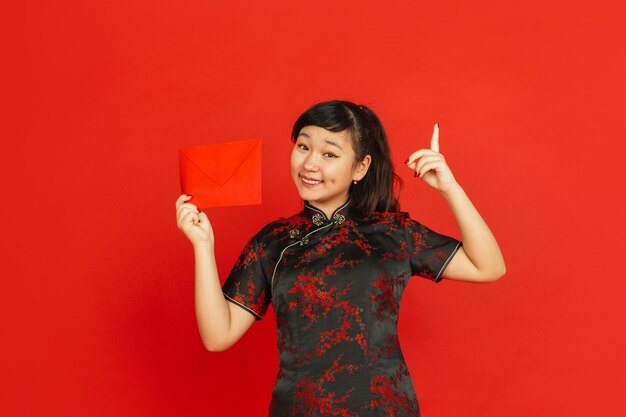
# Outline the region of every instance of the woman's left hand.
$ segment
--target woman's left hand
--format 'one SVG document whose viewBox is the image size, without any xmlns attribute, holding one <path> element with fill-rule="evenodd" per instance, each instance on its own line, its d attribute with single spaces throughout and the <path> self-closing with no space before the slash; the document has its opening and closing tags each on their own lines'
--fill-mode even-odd
<svg viewBox="0 0 626 417">
<path fill-rule="evenodd" d="M 445 193 L 449 191 L 458 184 L 455 179 L 443 156 L 439 151 L 439 128 L 436 123 L 431 140 L 431 145 L 430 149 L 421 149 L 410 155 L 409 159 L 405 162 L 408 167 L 415 171 L 415 176 L 419 177 L 431 187 L 440 192 Z"/>
</svg>

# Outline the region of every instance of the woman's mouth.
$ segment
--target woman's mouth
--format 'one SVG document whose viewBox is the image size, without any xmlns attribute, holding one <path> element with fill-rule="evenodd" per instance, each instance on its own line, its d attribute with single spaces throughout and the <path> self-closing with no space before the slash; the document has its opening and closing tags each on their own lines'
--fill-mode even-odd
<svg viewBox="0 0 626 417">
<path fill-rule="evenodd" d="M 310 178 L 302 176 L 301 177 L 300 175 L 301 181 L 305 186 L 312 187 L 321 184 L 323 181 Z"/>
</svg>

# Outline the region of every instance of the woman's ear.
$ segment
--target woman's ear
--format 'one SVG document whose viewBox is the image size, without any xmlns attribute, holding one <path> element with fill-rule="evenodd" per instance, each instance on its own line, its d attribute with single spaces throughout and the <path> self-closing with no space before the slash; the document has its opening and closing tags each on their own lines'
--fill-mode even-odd
<svg viewBox="0 0 626 417">
<path fill-rule="evenodd" d="M 360 181 L 366 174 L 368 170 L 371 163 L 371 156 L 368 154 L 360 161 L 356 164 L 353 174 L 353 180 L 358 181 Z"/>
</svg>

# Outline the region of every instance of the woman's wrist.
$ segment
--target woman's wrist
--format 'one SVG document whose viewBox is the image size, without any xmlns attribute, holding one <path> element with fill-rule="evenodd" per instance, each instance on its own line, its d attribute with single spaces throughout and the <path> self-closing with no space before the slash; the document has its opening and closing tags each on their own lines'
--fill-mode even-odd
<svg viewBox="0 0 626 417">
<path fill-rule="evenodd" d="M 446 199 L 452 198 L 453 197 L 458 194 L 462 194 L 465 192 L 464 191 L 458 182 L 455 182 L 451 187 L 444 191 L 440 191 L 440 194 Z"/>
<path fill-rule="evenodd" d="M 202 241 L 194 243 L 193 246 L 195 252 L 199 252 L 204 253 L 211 252 L 212 254 L 214 247 L 214 243 L 208 240 L 204 241 Z"/>
</svg>

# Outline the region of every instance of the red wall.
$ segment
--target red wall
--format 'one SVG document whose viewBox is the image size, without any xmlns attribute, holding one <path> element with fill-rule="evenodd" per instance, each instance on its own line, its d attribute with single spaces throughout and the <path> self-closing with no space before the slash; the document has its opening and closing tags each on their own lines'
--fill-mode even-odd
<svg viewBox="0 0 626 417">
<path fill-rule="evenodd" d="M 489 285 L 413 278 L 404 295 L 399 334 L 424 417 L 575 416 L 611 414 L 624 409 L 624 322 L 623 211 L 624 175 L 616 169 L 621 166 L 624 135 L 625 52 L 620 10 L 608 2 L 454 0 L 390 2 L 336 1 L 296 2 L 112 1 L 25 3 L 6 15 L 2 43 L 6 45 L 3 177 L 3 279 L 1 372 L 8 385 L 0 392 L 2 415 L 161 416 L 221 415 L 266 416 L 278 363 L 273 310 L 226 353 L 205 352 L 197 330 L 193 302 L 193 252 L 190 244 L 176 226 L 174 201 L 179 196 L 178 147 L 254 137 L 263 138 L 263 205 L 207 210 L 216 232 L 218 265 L 223 281 L 246 240 L 266 222 L 301 208 L 289 175 L 290 129 L 298 114 L 317 101 L 338 98 L 368 104 L 379 114 L 388 131 L 395 160 L 406 183 L 402 199 L 403 209 L 436 231 L 460 237 L 445 200 L 400 165 L 412 151 L 428 146 L 433 123 L 441 123 L 440 148 L 456 177 L 494 233 L 506 259 L 507 275 Z"/>
</svg>

